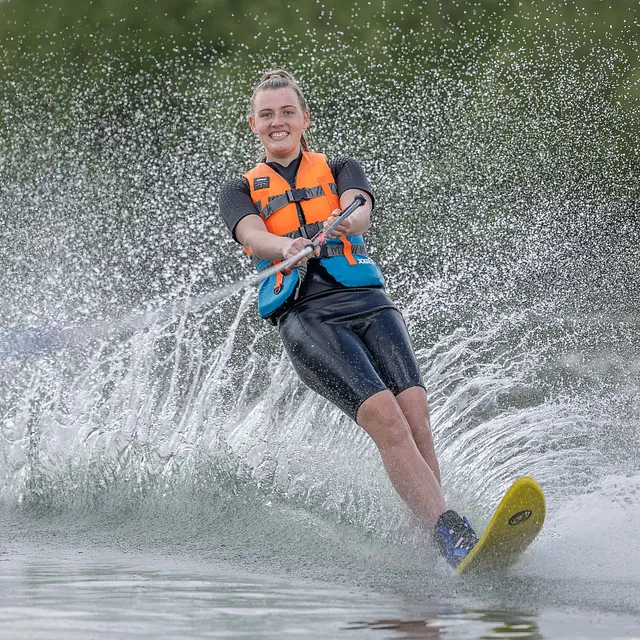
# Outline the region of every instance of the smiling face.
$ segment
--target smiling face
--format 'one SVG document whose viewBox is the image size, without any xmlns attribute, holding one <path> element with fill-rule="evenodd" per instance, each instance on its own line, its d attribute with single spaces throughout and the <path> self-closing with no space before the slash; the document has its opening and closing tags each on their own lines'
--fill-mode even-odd
<svg viewBox="0 0 640 640">
<path fill-rule="evenodd" d="M 309 111 L 304 111 L 293 88 L 286 87 L 278 89 L 267 89 L 258 92 L 255 96 L 253 111 L 249 119 L 250 128 L 258 136 L 266 151 L 267 161 L 276 162 L 285 166 L 299 156 L 301 139 L 304 130 L 308 128 L 310 121 Z"/>
</svg>

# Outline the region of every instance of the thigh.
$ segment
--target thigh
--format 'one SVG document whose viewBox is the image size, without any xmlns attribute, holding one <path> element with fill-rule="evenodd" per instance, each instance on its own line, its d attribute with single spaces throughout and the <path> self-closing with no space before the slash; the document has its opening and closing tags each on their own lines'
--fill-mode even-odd
<svg viewBox="0 0 640 640">
<path fill-rule="evenodd" d="M 313 390 L 335 404 L 354 420 L 361 404 L 372 395 L 387 388 L 370 353 L 356 333 L 346 322 L 319 321 L 312 313 L 298 313 L 293 311 L 279 322 L 278 328 L 286 350 L 296 371 L 303 382 Z"/>
<path fill-rule="evenodd" d="M 395 308 L 386 308 L 376 312 L 367 318 L 367 322 L 358 332 L 364 345 L 369 352 L 381 377 L 387 388 L 397 395 L 412 387 L 419 386 L 424 388 L 423 380 L 407 328 L 401 313 Z"/>
</svg>

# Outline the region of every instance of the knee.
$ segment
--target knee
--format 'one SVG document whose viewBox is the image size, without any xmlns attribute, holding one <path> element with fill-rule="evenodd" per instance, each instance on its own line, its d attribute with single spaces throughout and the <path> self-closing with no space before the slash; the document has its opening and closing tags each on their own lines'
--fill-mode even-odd
<svg viewBox="0 0 640 640">
<path fill-rule="evenodd" d="M 378 398 L 374 401 L 367 400 L 358 411 L 357 421 L 369 434 L 380 449 L 385 449 L 405 446 L 412 443 L 411 429 L 393 395 L 389 393 L 389 398 Z"/>
<path fill-rule="evenodd" d="M 397 420 L 390 420 L 383 425 L 378 434 L 375 440 L 376 444 L 379 448 L 387 450 L 392 449 L 400 449 L 409 446 L 413 446 L 414 442 L 409 425 L 405 421 Z"/>
</svg>

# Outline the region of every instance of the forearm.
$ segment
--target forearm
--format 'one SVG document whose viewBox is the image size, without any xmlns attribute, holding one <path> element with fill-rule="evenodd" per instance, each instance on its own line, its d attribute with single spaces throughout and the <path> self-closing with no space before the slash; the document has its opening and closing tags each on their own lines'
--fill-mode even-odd
<svg viewBox="0 0 640 640">
<path fill-rule="evenodd" d="M 251 252 L 256 257 L 268 260 L 282 260 L 285 253 L 291 243 L 291 239 L 287 237 L 281 237 L 264 230 L 252 230 L 246 237 L 243 243 Z"/>
<path fill-rule="evenodd" d="M 240 220 L 235 229 L 235 236 L 242 244 L 250 250 L 253 256 L 268 260 L 279 260 L 294 255 L 305 247 L 311 240 L 304 238 L 293 239 L 286 237 L 281 237 L 271 233 L 267 229 L 262 219 L 256 215 L 247 215 Z M 332 233 L 330 237 L 337 237 L 342 234 L 353 235 L 361 235 L 369 229 L 372 203 L 371 198 L 367 193 L 357 189 L 349 189 L 343 193 L 340 199 L 340 205 L 343 210 L 352 203 L 356 195 L 364 195 L 365 203 L 360 207 Z M 338 214 L 338 210 L 335 211 L 334 216 Z M 331 217 L 325 224 L 329 224 Z"/>
<path fill-rule="evenodd" d="M 349 231 L 349 235 L 356 236 L 361 235 L 370 229 L 370 221 L 372 206 L 371 197 L 365 192 L 355 189 L 349 189 L 343 193 L 340 199 L 340 205 L 343 210 L 352 203 L 356 195 L 361 195 L 365 197 L 365 204 L 361 206 L 348 217 L 351 223 Z"/>
<path fill-rule="evenodd" d="M 357 236 L 364 234 L 370 227 L 370 216 L 369 212 L 359 210 L 350 215 L 351 225 L 348 235 Z M 367 206 L 363 204 L 363 208 Z"/>
<path fill-rule="evenodd" d="M 256 215 L 248 215 L 241 219 L 236 226 L 235 233 L 236 237 L 255 257 L 272 261 L 287 259 L 296 255 L 307 245 L 311 242 L 308 238 L 301 237 L 294 239 L 287 237 L 281 237 L 271 233 L 267 229 L 262 219 Z M 306 256 L 302 261 L 306 261 L 310 256 Z"/>
</svg>

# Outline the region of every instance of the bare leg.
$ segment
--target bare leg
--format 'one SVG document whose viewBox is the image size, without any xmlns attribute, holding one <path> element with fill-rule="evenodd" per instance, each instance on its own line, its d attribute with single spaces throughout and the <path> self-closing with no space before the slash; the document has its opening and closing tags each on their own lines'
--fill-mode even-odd
<svg viewBox="0 0 640 640">
<path fill-rule="evenodd" d="M 408 389 L 397 395 L 396 399 L 410 427 L 415 442 L 420 453 L 434 474 L 439 484 L 441 484 L 440 470 L 434 447 L 430 424 L 429 409 L 425 390 L 421 387 L 416 386 Z"/>
<path fill-rule="evenodd" d="M 368 398 L 360 407 L 357 414 L 357 422 L 364 428 L 374 441 L 380 452 L 383 464 L 396 491 L 412 511 L 430 526 L 434 525 L 441 514 L 447 510 L 438 479 L 421 453 L 414 439 L 411 428 L 400 405 L 390 391 L 381 391 Z"/>
</svg>

